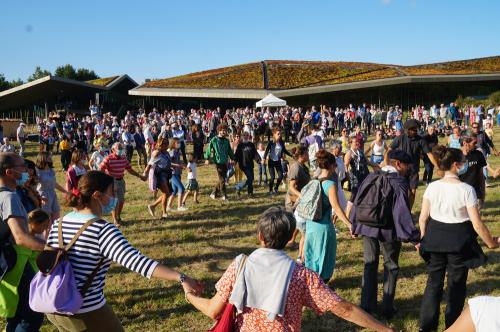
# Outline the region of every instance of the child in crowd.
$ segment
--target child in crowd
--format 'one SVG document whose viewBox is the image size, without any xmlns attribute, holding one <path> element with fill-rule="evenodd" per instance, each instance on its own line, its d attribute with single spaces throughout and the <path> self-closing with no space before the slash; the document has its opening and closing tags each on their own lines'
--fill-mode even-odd
<svg viewBox="0 0 500 332">
<path fill-rule="evenodd" d="M 181 154 L 180 150 L 181 144 L 179 138 L 172 138 L 170 142 L 169 153 L 172 163 L 178 165 L 182 165 L 179 167 L 172 167 L 172 176 L 170 180 L 172 191 L 167 203 L 167 211 L 170 211 L 173 203 L 174 197 L 177 196 L 178 198 L 178 206 L 177 211 L 186 211 L 187 209 L 183 203 L 182 205 L 182 199 L 184 195 L 185 188 L 181 181 L 182 170 L 184 166 L 181 161 Z"/>
<path fill-rule="evenodd" d="M 187 172 L 188 170 L 187 178 L 188 182 L 186 186 L 186 190 L 185 194 L 183 198 L 182 205 L 184 206 L 186 201 L 188 197 L 191 192 L 193 193 L 193 197 L 194 203 L 199 204 L 198 198 L 199 186 L 196 178 L 197 176 L 197 167 L 196 163 L 197 161 L 193 154 L 194 153 L 188 153 L 188 159 Z"/>
<path fill-rule="evenodd" d="M 485 130 L 484 130 L 486 135 L 493 141 L 494 132 L 492 126 L 492 122 L 486 122 L 485 126 Z"/>
<path fill-rule="evenodd" d="M 264 183 L 266 186 L 268 182 L 267 173 L 267 167 L 264 161 L 266 159 L 264 158 L 265 152 L 265 147 L 263 143 L 259 142 L 257 146 L 257 152 L 259 156 L 258 167 L 259 178 L 258 185 L 261 186 L 262 184 L 262 180 L 264 177 Z"/>
<path fill-rule="evenodd" d="M 46 212 L 39 208 L 38 208 L 31 211 L 28 215 L 28 226 L 30 234 L 44 240 L 47 238 L 43 235 L 46 234 L 50 225 L 50 216 Z"/>
<path fill-rule="evenodd" d="M 288 180 L 287 176 L 289 168 L 289 163 L 287 160 L 285 154 L 281 160 L 281 164 L 283 173 L 283 181 L 282 185 L 283 189 L 286 189 L 286 185 Z"/>
<path fill-rule="evenodd" d="M 0 146 L 0 152 L 15 152 L 15 150 L 16 150 L 14 145 L 10 144 L 10 141 L 8 137 L 4 137 L 3 140 L 3 145 Z"/>
<path fill-rule="evenodd" d="M 71 144 L 68 137 L 65 134 L 62 138 L 61 142 L 59 143 L 59 147 L 61 155 L 60 157 L 63 170 L 66 172 L 71 162 Z"/>
</svg>

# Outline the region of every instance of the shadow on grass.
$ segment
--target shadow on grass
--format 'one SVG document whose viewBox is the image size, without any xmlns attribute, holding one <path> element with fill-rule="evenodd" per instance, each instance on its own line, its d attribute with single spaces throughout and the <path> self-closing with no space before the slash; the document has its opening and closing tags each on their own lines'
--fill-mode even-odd
<svg viewBox="0 0 500 332">
<path fill-rule="evenodd" d="M 193 235 L 191 236 L 186 236 L 186 238 L 176 239 L 162 239 L 158 241 L 152 242 L 147 243 L 140 246 L 141 249 L 146 248 L 154 248 L 158 246 L 164 246 L 184 244 L 193 243 L 197 243 L 214 240 L 239 239 L 254 235 L 255 235 L 256 231 L 233 231 L 223 234 L 215 234 L 211 236 L 207 236 L 206 233 L 200 232 L 196 234 L 200 236 Z"/>
<path fill-rule="evenodd" d="M 141 305 L 146 302 L 153 303 L 161 303 L 166 299 L 173 299 L 177 296 L 182 293 L 182 289 L 177 285 L 149 288 L 140 288 L 128 290 L 111 292 L 106 294 L 107 300 L 116 310 L 125 307 L 132 309 L 132 313 L 124 313 L 124 310 L 120 310 L 120 320 L 124 326 L 137 323 L 150 321 L 154 319 L 167 319 L 173 314 L 186 314 L 195 310 L 192 305 L 187 303 L 171 305 L 167 308 L 154 310 L 133 309 L 132 307 L 137 304 Z M 121 297 L 125 297 L 123 300 Z"/>
</svg>

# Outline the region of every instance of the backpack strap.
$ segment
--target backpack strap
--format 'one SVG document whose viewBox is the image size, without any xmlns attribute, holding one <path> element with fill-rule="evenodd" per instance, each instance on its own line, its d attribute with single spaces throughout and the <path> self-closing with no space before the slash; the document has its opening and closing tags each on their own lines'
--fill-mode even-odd
<svg viewBox="0 0 500 332">
<path fill-rule="evenodd" d="M 101 220 L 98 216 L 87 221 L 78 231 L 71 240 L 65 247 L 64 244 L 63 239 L 62 224 L 63 220 L 61 219 L 58 226 L 58 234 L 59 248 L 63 248 L 67 253 L 71 247 L 72 247 L 79 237 L 92 223 L 96 221 Z"/>
<path fill-rule="evenodd" d="M 101 267 L 104 261 L 104 257 L 101 257 L 97 265 L 90 275 L 88 276 L 86 281 L 85 281 L 84 285 L 80 291 L 81 296 L 84 297 L 88 289 L 91 285 L 93 281 L 93 280 L 97 274 L 97 273 Z"/>
<path fill-rule="evenodd" d="M 78 231 L 69 243 L 64 247 L 62 228 L 62 224 L 63 220 L 61 219 L 58 226 L 58 232 L 59 248 L 64 248 L 64 252 L 68 252 L 71 247 L 72 247 L 79 237 L 92 223 L 96 221 L 101 220 L 98 216 L 87 221 Z M 80 291 L 81 296 L 84 297 L 88 289 L 91 285 L 94 279 L 102 265 L 104 261 L 104 257 L 101 257 L 99 260 L 97 265 L 90 275 L 88 276 L 86 281 L 85 281 L 84 285 Z"/>
</svg>

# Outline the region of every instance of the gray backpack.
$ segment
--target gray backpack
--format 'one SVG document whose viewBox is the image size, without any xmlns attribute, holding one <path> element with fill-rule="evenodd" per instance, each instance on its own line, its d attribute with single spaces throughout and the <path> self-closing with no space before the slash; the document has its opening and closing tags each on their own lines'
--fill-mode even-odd
<svg viewBox="0 0 500 332">
<path fill-rule="evenodd" d="M 296 211 L 299 216 L 303 218 L 308 220 L 317 221 L 321 219 L 323 214 L 323 201 L 322 196 L 323 190 L 322 185 L 322 181 L 318 180 L 311 180 L 307 185 L 302 188 L 301 192 L 301 196 L 296 207 Z"/>
</svg>

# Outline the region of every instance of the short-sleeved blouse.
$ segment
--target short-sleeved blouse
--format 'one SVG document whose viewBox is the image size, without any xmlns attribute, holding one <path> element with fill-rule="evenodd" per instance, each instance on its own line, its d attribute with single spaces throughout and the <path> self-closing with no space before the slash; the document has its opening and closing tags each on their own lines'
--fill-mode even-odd
<svg viewBox="0 0 500 332">
<path fill-rule="evenodd" d="M 463 182 L 456 183 L 445 182 L 441 180 L 430 183 L 426 190 L 423 197 L 430 202 L 430 217 L 437 221 L 445 223 L 461 223 L 470 220 L 467 210 L 467 207 L 473 207 L 477 205 L 477 197 L 473 187 Z"/>
<path fill-rule="evenodd" d="M 305 306 L 313 309 L 317 314 L 321 314 L 330 311 L 337 314 L 341 309 L 338 304 L 345 301 L 326 285 L 317 274 L 301 265 L 297 264 L 293 272 L 289 287 L 286 302 L 284 317 L 277 316 L 274 321 L 269 320 L 265 311 L 257 309 L 245 307 L 242 314 L 237 315 L 236 330 L 242 332 L 287 331 L 292 331 L 296 332 L 301 330 L 302 308 Z M 238 264 L 235 259 L 231 264 L 216 285 L 217 292 L 225 302 L 228 302 L 236 277 L 236 268 Z"/>
</svg>

